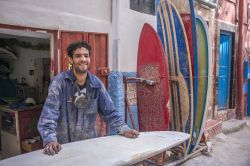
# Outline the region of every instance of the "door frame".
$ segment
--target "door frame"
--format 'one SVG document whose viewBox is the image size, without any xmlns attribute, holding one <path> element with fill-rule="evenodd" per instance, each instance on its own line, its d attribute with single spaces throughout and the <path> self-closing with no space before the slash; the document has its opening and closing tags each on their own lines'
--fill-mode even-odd
<svg viewBox="0 0 250 166">
<path fill-rule="evenodd" d="M 228 93 L 226 101 L 227 102 L 225 107 L 221 107 L 220 109 L 219 104 L 219 81 L 220 79 L 218 78 L 217 94 L 217 101 L 218 107 L 218 111 L 224 110 L 229 108 L 230 98 L 231 93 L 230 95 L 231 80 L 230 82 L 231 78 L 231 75 L 232 63 L 231 63 L 234 50 L 233 45 L 233 40 L 234 34 L 231 32 L 223 30 L 221 30 L 219 36 L 220 40 L 219 38 L 219 52 L 218 61 L 219 59 L 218 64 L 218 72 L 219 74 L 220 68 L 220 43 L 221 35 L 229 36 L 230 38 L 229 45 L 230 45 L 229 49 L 230 54 L 228 58 L 228 75 L 227 73 L 228 79 L 228 83 L 227 81 L 228 86 L 227 93 Z M 221 75 L 218 74 L 218 77 Z"/>
<path fill-rule="evenodd" d="M 50 65 L 51 63 L 50 70 L 50 76 L 52 80 L 54 76 L 60 72 L 60 69 L 58 65 L 60 62 L 58 49 L 59 45 L 58 40 L 58 34 L 59 36 L 58 30 L 46 29 L 42 28 L 38 28 L 23 26 L 11 25 L 5 24 L 1 24 L 0 22 L 0 29 L 5 29 L 21 31 L 30 32 L 41 32 L 45 33 L 50 34 Z"/>
</svg>

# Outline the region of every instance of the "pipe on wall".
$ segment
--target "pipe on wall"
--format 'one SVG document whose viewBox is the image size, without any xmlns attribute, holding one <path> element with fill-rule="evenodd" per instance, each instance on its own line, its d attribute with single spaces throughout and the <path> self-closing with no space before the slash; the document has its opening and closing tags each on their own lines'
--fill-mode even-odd
<svg viewBox="0 0 250 166">
<path fill-rule="evenodd" d="M 217 6 L 217 0 L 216 3 L 214 3 L 208 0 L 195 0 L 198 2 L 204 5 L 209 7 L 210 8 L 215 9 Z"/>
<path fill-rule="evenodd" d="M 243 76 L 243 68 L 244 54 L 243 49 L 244 43 L 243 45 L 244 39 L 244 13 L 246 7 L 245 5 L 245 1 L 241 1 L 243 2 L 239 3 L 239 29 L 238 50 L 238 55 L 237 60 L 238 58 L 237 69 L 237 92 L 238 90 L 237 97 L 238 101 L 237 102 L 237 116 L 240 118 L 238 119 L 243 119 L 244 115 L 244 102 L 243 85 L 244 81 Z"/>
<path fill-rule="evenodd" d="M 112 52 L 114 59 L 113 57 L 112 68 L 115 71 L 120 71 L 120 38 L 120 31 L 119 27 L 120 21 L 120 0 L 112 0 L 112 21 L 113 27 L 112 25 L 113 39 L 113 52 Z"/>
</svg>

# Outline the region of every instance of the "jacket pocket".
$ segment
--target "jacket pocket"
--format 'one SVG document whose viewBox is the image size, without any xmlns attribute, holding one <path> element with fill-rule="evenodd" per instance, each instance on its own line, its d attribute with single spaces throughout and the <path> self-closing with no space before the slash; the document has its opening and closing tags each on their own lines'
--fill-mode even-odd
<svg viewBox="0 0 250 166">
<path fill-rule="evenodd" d="M 89 99 L 88 108 L 86 108 L 84 112 L 87 114 L 93 114 L 98 112 L 98 105 L 97 98 L 95 99 L 90 99 L 92 98 Z"/>
</svg>

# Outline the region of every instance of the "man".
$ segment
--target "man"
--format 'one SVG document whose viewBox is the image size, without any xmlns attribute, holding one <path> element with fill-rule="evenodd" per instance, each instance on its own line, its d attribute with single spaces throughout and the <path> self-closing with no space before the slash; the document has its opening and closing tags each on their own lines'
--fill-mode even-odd
<svg viewBox="0 0 250 166">
<path fill-rule="evenodd" d="M 131 129 L 125 124 L 115 108 L 112 101 L 103 84 L 99 79 L 88 71 L 90 63 L 91 48 L 89 44 L 84 41 L 74 42 L 68 46 L 67 51 L 72 68 L 70 70 L 61 73 L 56 76 L 49 87 L 49 92 L 42 111 L 38 124 L 38 129 L 43 140 L 44 148 L 44 154 L 51 155 L 57 154 L 61 149 L 61 144 L 76 141 L 97 137 L 94 124 L 98 112 L 110 127 L 116 130 L 118 134 L 131 138 L 136 138 L 139 133 L 135 130 Z"/>
</svg>

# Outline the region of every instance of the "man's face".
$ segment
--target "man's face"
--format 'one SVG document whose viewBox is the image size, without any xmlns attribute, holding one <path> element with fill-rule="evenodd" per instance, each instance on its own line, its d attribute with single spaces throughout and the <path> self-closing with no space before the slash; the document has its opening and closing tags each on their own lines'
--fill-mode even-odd
<svg viewBox="0 0 250 166">
<path fill-rule="evenodd" d="M 71 58 L 70 57 L 70 61 L 73 65 L 73 69 L 76 73 L 81 74 L 85 74 L 89 68 L 90 62 L 90 58 L 89 51 L 85 48 L 82 47 L 77 49 L 73 52 L 73 59 Z"/>
</svg>

